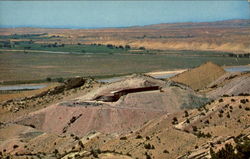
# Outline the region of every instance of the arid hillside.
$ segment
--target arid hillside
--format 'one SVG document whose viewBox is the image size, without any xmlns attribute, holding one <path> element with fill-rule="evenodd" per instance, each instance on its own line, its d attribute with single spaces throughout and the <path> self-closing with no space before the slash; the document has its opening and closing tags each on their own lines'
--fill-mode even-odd
<svg viewBox="0 0 250 159">
<path fill-rule="evenodd" d="M 1 103 L 0 112 L 0 158 L 11 158 L 15 159 L 34 158 L 59 158 L 114 159 L 150 159 L 155 158 L 184 159 L 225 158 L 230 155 L 240 159 L 244 159 L 249 156 L 250 144 L 250 95 L 250 80 L 249 72 L 239 73 L 226 72 L 220 67 L 210 62 L 193 69 L 175 76 L 176 77 L 189 73 L 193 74 L 198 73 L 204 75 L 207 71 L 204 67 L 214 71 L 209 74 L 215 74 L 216 78 L 201 79 L 205 83 L 199 86 L 200 90 L 193 90 L 194 83 L 181 84 L 173 81 L 156 79 L 150 76 L 137 74 L 128 76 L 116 82 L 108 83 L 97 82 L 92 79 L 87 79 L 79 77 L 73 78 L 51 88 L 34 95 L 10 100 Z"/>
<path fill-rule="evenodd" d="M 250 84 L 249 86 L 250 77 L 250 73 L 226 73 L 215 81 L 211 83 L 204 89 L 199 92 L 201 92 L 205 93 L 206 91 L 207 96 L 211 98 L 217 98 L 222 95 L 227 96 L 229 96 L 249 94 L 250 90 Z"/>
<path fill-rule="evenodd" d="M 85 146 L 88 148 L 97 149 L 101 150 L 99 156 L 105 158 L 105 152 L 119 153 L 124 155 L 131 156 L 131 158 L 150 158 L 194 158 L 196 159 L 210 157 L 210 148 L 217 152 L 220 149 L 227 143 L 235 143 L 236 139 L 240 137 L 249 136 L 249 127 L 248 123 L 250 122 L 249 113 L 249 102 L 244 101 L 249 101 L 249 97 L 238 96 L 236 97 L 224 97 L 198 109 L 189 110 L 176 113 L 169 115 L 165 115 L 157 119 L 151 121 L 144 125 L 141 129 L 126 135 L 121 136 L 117 138 L 104 143 L 103 142 L 105 139 L 94 139 Z"/>
<path fill-rule="evenodd" d="M 214 22 L 202 23 L 186 23 L 164 24 L 153 25 L 123 28 L 86 29 L 53 29 L 31 28 L 18 28 L 10 29 L 0 28 L 0 35 L 29 34 L 40 34 L 46 39 L 38 38 L 34 43 L 54 43 L 56 42 L 60 44 L 75 44 L 79 43 L 86 44 L 111 44 L 117 46 L 123 46 L 128 45 L 135 49 L 142 48 L 157 50 L 191 50 L 216 51 L 238 53 L 250 53 L 250 47 L 249 39 L 250 31 L 249 29 L 250 25 L 250 20 L 231 20 L 227 21 Z M 20 41 L 20 39 L 13 39 L 13 41 Z"/>
<path fill-rule="evenodd" d="M 170 113 L 177 112 L 185 108 L 199 107 L 210 100 L 198 95 L 193 91 L 185 86 L 179 85 L 173 82 L 168 82 L 155 79 L 151 77 L 143 76 L 132 76 L 124 80 L 106 85 L 92 91 L 83 96 L 68 101 L 64 101 L 40 110 L 16 120 L 15 123 L 25 125 L 31 125 L 39 130 L 51 133 L 62 134 L 74 134 L 81 137 L 94 130 L 105 134 L 120 133 L 126 133 L 134 130 L 144 123 L 159 116 Z"/>
<path fill-rule="evenodd" d="M 163 115 L 142 125 L 139 129 L 118 136 L 114 134 L 105 134 L 93 131 L 81 138 L 73 134 L 58 135 L 43 132 L 33 128 L 29 125 L 25 126 L 12 124 L 2 125 L 0 136 L 3 140 L 0 147 L 2 152 L 9 154 L 13 154 L 13 158 L 20 158 L 32 156 L 36 158 L 41 157 L 47 157 L 56 158 L 61 157 L 98 158 L 149 158 L 148 155 L 152 158 L 192 158 L 199 159 L 210 156 L 210 147 L 216 152 L 229 143 L 234 145 L 239 140 L 243 138 L 249 137 L 249 127 L 248 123 L 250 122 L 249 113 L 250 106 L 249 103 L 250 98 L 245 96 L 235 96 L 233 97 L 223 97 L 198 109 L 184 110 L 176 113 Z"/>
</svg>

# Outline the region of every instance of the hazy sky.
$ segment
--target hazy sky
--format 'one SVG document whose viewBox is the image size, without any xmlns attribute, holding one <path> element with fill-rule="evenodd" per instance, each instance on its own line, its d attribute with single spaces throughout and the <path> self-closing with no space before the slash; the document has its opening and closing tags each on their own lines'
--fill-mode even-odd
<svg viewBox="0 0 250 159">
<path fill-rule="evenodd" d="M 45 27 L 67 27 L 74 28 L 111 27 L 142 25 L 175 22 L 190 22 L 213 21 L 232 19 L 250 19 L 250 9 L 249 4 L 246 0 L 230 1 L 232 0 L 224 1 L 220 0 L 216 1 L 215 0 L 209 1 L 199 1 L 194 1 L 119 1 L 75 1 L 71 2 L 67 1 L 18 1 L 0 1 L 0 27 L 13 27 L 22 26 Z"/>
</svg>

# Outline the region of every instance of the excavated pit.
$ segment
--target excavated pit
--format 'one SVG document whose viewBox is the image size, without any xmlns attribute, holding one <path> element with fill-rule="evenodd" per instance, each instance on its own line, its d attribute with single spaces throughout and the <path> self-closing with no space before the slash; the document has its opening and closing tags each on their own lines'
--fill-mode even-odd
<svg viewBox="0 0 250 159">
<path fill-rule="evenodd" d="M 147 87 L 131 88 L 125 89 L 113 91 L 108 94 L 104 95 L 101 95 L 95 98 L 94 100 L 98 101 L 109 102 L 115 102 L 119 100 L 121 96 L 128 95 L 126 94 L 132 93 L 136 93 L 149 91 L 160 90 L 160 87 L 158 86 L 150 86 L 152 87 Z"/>
</svg>

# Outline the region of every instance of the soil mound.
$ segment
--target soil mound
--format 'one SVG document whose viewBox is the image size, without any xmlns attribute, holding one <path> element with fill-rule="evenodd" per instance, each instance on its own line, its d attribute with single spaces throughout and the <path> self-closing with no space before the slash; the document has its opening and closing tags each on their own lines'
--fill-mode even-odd
<svg viewBox="0 0 250 159">
<path fill-rule="evenodd" d="M 171 78 L 169 78 L 173 81 L 184 84 L 191 87 L 192 89 L 197 90 L 205 88 L 206 86 L 220 77 L 226 73 L 224 69 L 217 65 L 211 62 L 206 62 L 208 63 L 203 64 L 196 68 L 186 71 L 175 76 Z"/>
<path fill-rule="evenodd" d="M 21 118 L 17 123 L 24 125 L 28 125 L 32 124 L 36 128 L 48 132 L 53 132 L 58 134 L 71 133 L 81 136 L 84 135 L 93 130 L 104 133 L 124 133 L 135 129 L 147 121 L 165 114 L 179 111 L 183 108 L 187 108 L 200 107 L 209 100 L 198 95 L 189 88 L 170 81 L 164 81 L 152 78 L 152 77 L 140 75 L 135 75 L 121 81 L 105 85 L 88 93 L 82 97 L 72 100 L 59 103 L 48 107 Z M 100 101 L 100 96 L 104 98 L 116 96 L 118 92 L 118 101 Z"/>
</svg>

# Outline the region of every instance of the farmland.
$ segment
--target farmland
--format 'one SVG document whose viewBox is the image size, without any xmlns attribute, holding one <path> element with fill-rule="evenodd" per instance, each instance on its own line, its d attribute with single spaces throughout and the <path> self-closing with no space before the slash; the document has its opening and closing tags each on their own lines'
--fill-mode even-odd
<svg viewBox="0 0 250 159">
<path fill-rule="evenodd" d="M 197 56 L 196 52 L 193 53 L 189 52 L 188 53 L 172 54 L 133 54 L 128 53 L 126 54 L 119 53 L 115 54 L 99 53 L 101 54 L 68 54 L 33 52 L 26 53 L 22 52 L 7 52 L 1 51 L 0 54 L 0 81 L 14 81 L 37 80 L 45 79 L 49 77 L 52 78 L 81 76 L 103 77 L 107 77 L 135 73 L 140 73 L 154 71 L 170 70 L 188 68 L 193 68 L 207 61 L 211 61 L 222 66 L 243 65 L 249 64 L 249 58 L 235 58 L 226 56 L 206 55 L 205 51 L 203 56 Z"/>
</svg>

